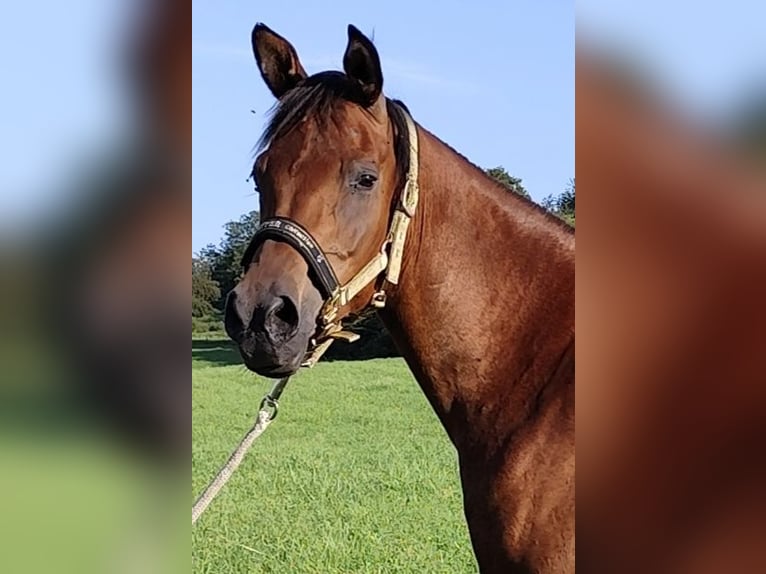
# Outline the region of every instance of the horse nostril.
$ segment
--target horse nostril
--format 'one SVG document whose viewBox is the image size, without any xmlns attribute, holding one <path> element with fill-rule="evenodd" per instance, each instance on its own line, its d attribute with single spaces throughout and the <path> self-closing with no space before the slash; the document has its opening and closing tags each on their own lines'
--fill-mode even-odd
<svg viewBox="0 0 766 574">
<path fill-rule="evenodd" d="M 298 321 L 298 315 L 296 307 L 288 297 L 280 297 L 282 304 L 275 311 L 275 316 L 284 322 L 290 325 L 297 325 Z"/>
<path fill-rule="evenodd" d="M 293 337 L 297 331 L 299 324 L 299 320 L 297 307 L 289 297 L 281 296 L 276 298 L 274 302 L 266 313 L 264 325 L 266 331 L 274 343 L 281 343 L 286 341 Z"/>
</svg>

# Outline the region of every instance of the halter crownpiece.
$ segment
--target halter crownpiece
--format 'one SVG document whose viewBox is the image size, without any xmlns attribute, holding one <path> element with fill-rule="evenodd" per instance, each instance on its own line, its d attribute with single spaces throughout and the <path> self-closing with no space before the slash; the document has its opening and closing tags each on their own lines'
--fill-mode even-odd
<svg viewBox="0 0 766 574">
<path fill-rule="evenodd" d="M 289 218 L 278 216 L 263 220 L 245 253 L 245 262 L 250 260 L 258 245 L 268 239 L 285 242 L 298 251 L 315 275 L 325 302 L 319 314 L 319 334 L 311 341 L 311 347 L 302 366 L 312 367 L 335 339 L 341 338 L 353 343 L 360 335 L 344 331 L 337 319 L 340 309 L 347 304 L 361 291 L 385 272 L 385 280 L 394 285 L 398 284 L 402 263 L 407 230 L 416 210 L 419 197 L 418 175 L 419 165 L 419 153 L 417 127 L 406 109 L 397 105 L 405 119 L 408 143 L 409 165 L 405 183 L 394 211 L 389 229 L 377 255 L 371 260 L 345 284 L 341 285 L 323 250 L 307 229 Z M 373 296 L 368 305 L 378 308 L 385 307 L 386 294 L 382 286 Z"/>
</svg>

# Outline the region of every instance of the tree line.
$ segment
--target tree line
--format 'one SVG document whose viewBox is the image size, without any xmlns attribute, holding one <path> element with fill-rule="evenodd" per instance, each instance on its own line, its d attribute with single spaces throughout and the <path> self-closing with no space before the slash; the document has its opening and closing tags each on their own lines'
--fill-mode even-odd
<svg viewBox="0 0 766 574">
<path fill-rule="evenodd" d="M 247 247 L 259 224 L 259 212 L 251 211 L 224 225 L 224 236 L 218 245 L 209 244 L 192 259 L 192 333 L 223 331 L 222 318 L 226 295 L 236 285 L 241 273 L 241 260 Z M 389 336 L 376 314 L 372 313 L 354 320 L 352 328 L 363 335 L 358 342 L 351 344 L 338 343 L 332 346 L 327 354 L 327 359 L 356 359 L 387 356 L 395 356 L 397 352 Z M 561 193 L 547 196 L 540 202 L 543 208 L 574 226 L 575 222 L 575 179 L 572 178 Z M 512 176 L 502 166 L 484 170 L 510 191 L 530 199 L 529 194 L 523 185 L 522 179 Z"/>
</svg>

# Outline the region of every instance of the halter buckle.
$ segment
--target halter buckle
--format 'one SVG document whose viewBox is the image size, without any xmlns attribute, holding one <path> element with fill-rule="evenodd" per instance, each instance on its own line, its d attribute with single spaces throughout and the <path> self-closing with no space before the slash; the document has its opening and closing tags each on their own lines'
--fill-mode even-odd
<svg viewBox="0 0 766 574">
<path fill-rule="evenodd" d="M 330 299 L 326 301 L 321 310 L 320 320 L 323 327 L 326 328 L 332 324 L 336 318 L 340 308 L 342 306 L 341 299 L 341 291 L 339 288 L 331 297 Z"/>
<path fill-rule="evenodd" d="M 381 289 L 373 294 L 371 304 L 374 308 L 380 309 L 385 307 L 386 301 L 386 293 Z"/>
</svg>

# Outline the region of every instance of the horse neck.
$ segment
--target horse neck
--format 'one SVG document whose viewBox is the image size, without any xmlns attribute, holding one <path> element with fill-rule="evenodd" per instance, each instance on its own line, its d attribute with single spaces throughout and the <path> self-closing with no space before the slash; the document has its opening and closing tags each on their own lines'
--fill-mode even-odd
<svg viewBox="0 0 766 574">
<path fill-rule="evenodd" d="M 420 204 L 408 234 L 400 283 L 391 293 L 389 306 L 380 314 L 458 451 L 476 449 L 490 455 L 508 441 L 509 435 L 536 416 L 544 405 L 556 404 L 572 417 L 573 391 L 561 389 L 565 379 L 573 377 L 574 315 L 574 235 L 539 209 L 507 191 L 427 131 L 420 129 Z"/>
</svg>

